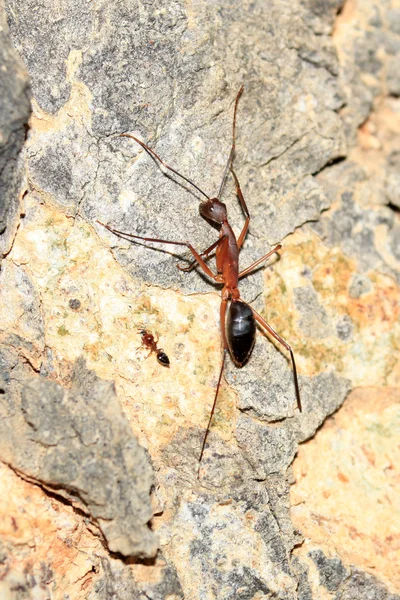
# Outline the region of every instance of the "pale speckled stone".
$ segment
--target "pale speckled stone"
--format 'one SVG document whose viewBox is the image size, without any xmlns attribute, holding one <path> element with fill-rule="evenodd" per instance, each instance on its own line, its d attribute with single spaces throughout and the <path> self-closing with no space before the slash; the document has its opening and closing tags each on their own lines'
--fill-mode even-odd
<svg viewBox="0 0 400 600">
<path fill-rule="evenodd" d="M 301 446 L 294 464 L 296 483 L 292 488 L 292 517 L 296 526 L 302 530 L 306 538 L 340 556 L 344 563 L 357 565 L 389 583 L 392 588 L 398 591 L 400 587 L 398 546 L 399 528 L 398 514 L 400 509 L 398 492 L 399 478 L 399 451 L 395 441 L 399 435 L 400 410 L 398 389 L 365 387 L 354 390 L 339 413 L 327 421 L 323 429 L 316 436 L 314 440 Z M 326 474 L 322 479 L 320 472 Z"/>
</svg>

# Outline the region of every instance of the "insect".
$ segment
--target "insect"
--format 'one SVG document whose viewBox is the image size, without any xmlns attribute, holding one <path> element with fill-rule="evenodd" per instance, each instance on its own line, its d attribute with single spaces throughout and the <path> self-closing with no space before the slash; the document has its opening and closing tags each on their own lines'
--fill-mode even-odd
<svg viewBox="0 0 400 600">
<path fill-rule="evenodd" d="M 219 238 L 205 250 L 198 252 L 190 242 L 174 241 L 139 236 L 120 231 L 98 221 L 102 225 L 115 234 L 129 241 L 141 240 L 146 242 L 170 244 L 188 248 L 194 259 L 187 267 L 177 266 L 181 271 L 189 271 L 198 265 L 206 275 L 223 286 L 221 296 L 220 321 L 223 350 L 221 367 L 208 423 L 203 439 L 199 457 L 199 470 L 214 412 L 228 351 L 234 363 L 239 368 L 245 365 L 249 358 L 255 342 L 256 322 L 288 351 L 292 362 L 294 385 L 298 409 L 302 410 L 295 358 L 291 347 L 250 305 L 241 299 L 238 287 L 239 280 L 249 274 L 282 247 L 280 243 L 260 258 L 243 270 L 239 272 L 239 253 L 249 228 L 250 216 L 239 182 L 232 165 L 235 152 L 236 138 L 236 119 L 238 103 L 244 89 L 242 85 L 236 97 L 234 109 L 231 150 L 224 171 L 218 194 L 214 197 L 209 196 L 189 179 L 168 165 L 149 147 L 144 142 L 129 134 L 121 134 L 121 136 L 133 139 L 156 161 L 165 176 L 173 179 L 169 173 L 171 172 L 188 183 L 207 199 L 201 202 L 199 208 L 200 214 L 206 221 L 219 229 Z M 236 187 L 236 193 L 245 217 L 245 223 L 237 239 L 228 221 L 227 208 L 220 198 L 230 171 Z M 213 250 L 216 256 L 216 273 L 213 272 L 206 262 Z"/>
<path fill-rule="evenodd" d="M 157 346 L 158 340 L 159 339 L 155 340 L 154 335 L 145 329 L 142 328 L 138 330 L 141 335 L 142 343 L 139 348 L 145 347 L 150 350 L 147 358 L 154 352 L 159 363 L 164 366 L 169 367 L 170 363 L 168 356 L 165 353 L 162 348 L 160 350 Z"/>
</svg>

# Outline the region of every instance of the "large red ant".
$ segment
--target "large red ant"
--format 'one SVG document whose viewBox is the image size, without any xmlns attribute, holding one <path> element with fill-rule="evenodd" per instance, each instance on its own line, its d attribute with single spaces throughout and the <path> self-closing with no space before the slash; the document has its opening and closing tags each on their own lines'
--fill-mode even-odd
<svg viewBox="0 0 400 600">
<path fill-rule="evenodd" d="M 218 195 L 211 198 L 190 180 L 168 165 L 150 148 L 144 142 L 129 134 L 121 134 L 122 137 L 132 138 L 161 165 L 191 185 L 207 199 L 199 204 L 200 216 L 220 228 L 219 239 L 199 254 L 189 242 L 180 242 L 139 236 L 122 232 L 98 221 L 102 225 L 123 239 L 170 244 L 188 247 L 195 260 L 187 267 L 177 266 L 181 271 L 190 271 L 196 264 L 214 281 L 223 285 L 220 313 L 221 334 L 223 345 L 222 363 L 212 407 L 199 457 L 200 466 L 215 408 L 223 372 L 227 352 L 228 350 L 236 367 L 242 367 L 248 360 L 255 342 L 256 322 L 262 327 L 290 353 L 293 370 L 294 385 L 298 409 L 302 411 L 295 359 L 292 349 L 252 307 L 241 299 L 238 287 L 239 280 L 247 275 L 281 248 L 279 244 L 244 270 L 238 271 L 239 254 L 249 227 L 250 215 L 237 178 L 232 166 L 235 151 L 236 129 L 236 118 L 238 102 L 244 88 L 242 85 L 237 95 L 234 109 L 232 147 L 224 172 Z M 236 193 L 245 216 L 245 223 L 237 240 L 228 220 L 226 205 L 219 200 L 230 170 L 236 186 Z M 215 249 L 217 273 L 213 272 L 204 260 Z M 169 176 L 167 172 L 163 171 L 164 175 Z"/>
</svg>

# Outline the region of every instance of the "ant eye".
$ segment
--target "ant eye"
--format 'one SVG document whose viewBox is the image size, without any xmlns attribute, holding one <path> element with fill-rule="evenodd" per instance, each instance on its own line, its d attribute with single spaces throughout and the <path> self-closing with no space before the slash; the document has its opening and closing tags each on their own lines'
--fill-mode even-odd
<svg viewBox="0 0 400 600">
<path fill-rule="evenodd" d="M 210 212 L 213 212 L 214 211 L 214 207 L 212 205 L 210 208 Z"/>
</svg>

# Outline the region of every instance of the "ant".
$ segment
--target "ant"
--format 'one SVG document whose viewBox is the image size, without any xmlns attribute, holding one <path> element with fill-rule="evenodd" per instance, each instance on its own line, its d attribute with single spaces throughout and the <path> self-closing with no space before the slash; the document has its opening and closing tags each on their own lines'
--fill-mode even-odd
<svg viewBox="0 0 400 600">
<path fill-rule="evenodd" d="M 295 359 L 291 346 L 276 333 L 272 327 L 247 303 L 241 299 L 238 284 L 239 280 L 250 273 L 262 263 L 283 247 L 279 244 L 244 270 L 239 271 L 239 253 L 249 228 L 250 216 L 239 182 L 232 165 L 235 152 L 236 136 L 236 118 L 238 103 L 244 89 L 242 85 L 236 97 L 234 109 L 232 141 L 231 149 L 217 197 L 210 197 L 193 182 L 168 165 L 149 147 L 144 142 L 129 134 L 121 134 L 122 137 L 132 138 L 156 161 L 165 176 L 172 178 L 163 168 L 173 173 L 188 183 L 207 199 L 199 207 L 200 215 L 210 224 L 217 227 L 220 233 L 217 241 L 200 253 L 188 242 L 181 242 L 144 237 L 123 232 L 112 228 L 106 224 L 97 221 L 111 232 L 128 241 L 138 240 L 183 246 L 189 249 L 194 259 L 187 267 L 177 266 L 182 271 L 188 272 L 197 264 L 208 277 L 223 285 L 221 297 L 220 321 L 223 350 L 222 362 L 213 403 L 199 457 L 199 472 L 207 438 L 214 413 L 227 353 L 229 352 L 234 363 L 239 368 L 245 365 L 249 358 L 255 342 L 256 330 L 256 322 L 289 352 L 292 364 L 295 393 L 298 410 L 302 410 Z M 226 205 L 220 199 L 230 170 L 235 183 L 236 193 L 245 217 L 245 223 L 237 240 L 228 220 Z M 217 273 L 213 272 L 205 261 L 215 249 Z"/>
<path fill-rule="evenodd" d="M 138 330 L 141 335 L 142 343 L 140 347 L 145 347 L 150 350 L 147 358 L 154 352 L 156 353 L 156 357 L 158 362 L 162 365 L 168 367 L 170 366 L 170 362 L 168 356 L 164 353 L 163 349 L 159 349 L 157 346 L 159 339 L 155 340 L 154 335 L 149 332 L 145 329 L 142 328 Z"/>
</svg>

